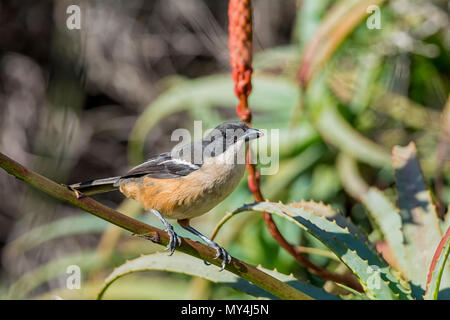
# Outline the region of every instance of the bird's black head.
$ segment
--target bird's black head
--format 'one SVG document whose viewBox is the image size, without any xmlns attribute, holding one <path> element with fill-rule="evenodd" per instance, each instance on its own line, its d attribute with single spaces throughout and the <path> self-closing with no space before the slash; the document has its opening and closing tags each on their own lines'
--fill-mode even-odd
<svg viewBox="0 0 450 320">
<path fill-rule="evenodd" d="M 172 156 L 196 164 L 202 164 L 205 158 L 216 157 L 227 151 L 231 146 L 242 145 L 246 142 L 263 136 L 263 133 L 259 130 L 249 127 L 244 123 L 240 121 L 233 122 L 224 122 L 215 128 L 201 140 L 193 142 L 177 147 L 172 150 Z"/>
<path fill-rule="evenodd" d="M 204 139 L 206 140 L 213 141 L 218 139 L 222 139 L 226 141 L 228 146 L 240 140 L 248 141 L 251 140 L 256 139 L 263 135 L 261 131 L 250 127 L 243 122 L 239 121 L 232 122 L 225 122 L 219 125 L 210 132 Z"/>
<path fill-rule="evenodd" d="M 204 150 L 212 156 L 216 156 L 227 150 L 231 146 L 237 143 L 242 141 L 244 143 L 251 140 L 256 139 L 264 135 L 260 130 L 258 130 L 250 127 L 243 122 L 239 121 L 235 121 L 233 122 L 225 122 L 219 125 L 210 132 L 203 140 Z"/>
</svg>

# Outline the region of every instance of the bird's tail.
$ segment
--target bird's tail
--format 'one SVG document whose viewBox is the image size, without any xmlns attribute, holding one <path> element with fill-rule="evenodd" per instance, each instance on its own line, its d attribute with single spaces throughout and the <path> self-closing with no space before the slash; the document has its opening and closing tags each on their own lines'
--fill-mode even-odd
<svg viewBox="0 0 450 320">
<path fill-rule="evenodd" d="M 93 180 L 80 183 L 73 184 L 68 187 L 79 191 L 86 195 L 91 195 L 111 191 L 116 189 L 119 187 L 115 184 L 121 177 L 109 177 L 111 178 L 99 179 Z"/>
</svg>

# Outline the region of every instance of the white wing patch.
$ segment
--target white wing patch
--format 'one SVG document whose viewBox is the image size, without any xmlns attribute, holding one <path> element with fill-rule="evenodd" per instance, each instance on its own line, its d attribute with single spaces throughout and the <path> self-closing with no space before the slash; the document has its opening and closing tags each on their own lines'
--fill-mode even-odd
<svg viewBox="0 0 450 320">
<path fill-rule="evenodd" d="M 173 163 L 175 164 L 187 166 L 195 170 L 201 169 L 200 168 L 200 166 L 193 164 L 185 160 L 176 158 L 172 158 L 172 159 L 161 162 L 160 163 L 160 164 L 169 163 Z"/>
<path fill-rule="evenodd" d="M 133 170 L 142 168 L 147 166 L 151 164 L 152 163 L 156 162 L 157 159 L 150 159 L 150 160 L 143 162 L 143 163 L 132 168 L 130 171 Z"/>
</svg>

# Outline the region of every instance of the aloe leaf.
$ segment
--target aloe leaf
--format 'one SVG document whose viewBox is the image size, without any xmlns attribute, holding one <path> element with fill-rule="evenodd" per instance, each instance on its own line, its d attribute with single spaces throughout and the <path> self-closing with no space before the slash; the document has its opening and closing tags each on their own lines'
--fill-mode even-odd
<svg viewBox="0 0 450 320">
<path fill-rule="evenodd" d="M 450 251 L 450 226 L 446 233 L 440 242 L 433 257 L 431 265 L 429 271 L 427 279 L 427 285 L 425 294 L 424 299 L 429 300 L 434 300 L 438 299 L 439 290 L 442 277 Z"/>
<path fill-rule="evenodd" d="M 404 147 L 397 146 L 393 148 L 393 163 L 394 167 L 398 193 L 398 203 L 401 213 L 405 243 L 406 264 L 408 268 L 406 271 L 409 278 L 415 285 L 425 290 L 427 269 L 431 263 L 434 251 L 442 237 L 439 220 L 429 192 L 425 184 L 417 155 L 415 144 L 412 141 L 408 146 Z M 447 279 L 443 283 L 445 289 L 448 286 Z M 450 271 L 446 268 L 445 272 L 450 275 Z"/>
<path fill-rule="evenodd" d="M 434 176 L 434 182 L 436 197 L 439 204 L 440 211 L 443 211 L 445 206 L 445 202 L 450 202 L 444 200 L 445 198 L 446 189 L 449 190 L 448 186 L 445 186 L 445 180 L 444 176 L 445 174 L 446 158 L 450 156 L 450 93 L 447 99 L 447 101 L 441 114 L 439 139 L 437 147 L 435 175 Z M 448 207 L 447 216 L 445 219 L 449 220 L 450 204 Z"/>
<path fill-rule="evenodd" d="M 127 277 L 120 280 L 120 285 L 112 286 L 108 291 L 104 299 L 111 300 L 127 300 L 131 299 L 140 300 L 183 300 L 190 299 L 189 290 L 185 290 L 190 284 L 188 279 L 173 277 L 168 277 L 164 275 L 154 276 L 150 277 L 144 274 L 140 275 L 136 273 L 136 276 Z M 73 300 L 78 300 L 95 299 L 98 292 L 98 288 L 102 286 L 103 278 L 96 280 L 89 279 L 83 282 L 79 290 L 72 290 L 65 288 L 57 288 L 32 297 L 36 300 L 52 300 L 56 299 Z M 252 298 L 247 295 L 241 294 L 241 296 L 233 299 L 245 299 Z M 235 292 L 227 292 L 229 295 Z"/>
<path fill-rule="evenodd" d="M 329 205 L 312 201 L 306 201 L 302 200 L 301 202 L 296 202 L 290 203 L 287 205 L 297 208 L 303 209 L 307 211 L 312 212 L 317 215 L 327 218 L 329 220 L 333 220 L 342 228 L 347 229 L 357 238 L 365 244 L 371 250 L 373 254 L 378 255 L 375 246 L 369 241 L 367 237 L 357 226 L 353 224 L 350 220 L 339 213 Z M 378 258 L 382 259 L 381 257 Z"/>
<path fill-rule="evenodd" d="M 315 165 L 312 169 L 311 182 L 308 194 L 310 197 L 319 201 L 324 201 L 332 198 L 336 196 L 341 187 L 337 171 L 334 165 L 328 164 L 320 163 Z"/>
<path fill-rule="evenodd" d="M 63 218 L 57 220 L 34 228 L 13 240 L 6 245 L 4 249 L 6 255 L 13 255 L 20 254 L 44 243 L 53 240 L 63 237 L 91 233 L 99 233 L 118 228 L 115 226 L 111 226 L 105 221 L 92 216 L 79 214 Z M 138 203 L 133 200 L 125 199 L 118 208 L 118 211 L 123 212 L 129 215 L 138 211 L 141 207 Z"/>
<path fill-rule="evenodd" d="M 322 145 L 316 143 L 310 146 L 294 157 L 285 160 L 280 163 L 279 169 L 276 175 L 269 176 L 262 187 L 263 194 L 269 199 L 273 199 L 286 187 L 302 172 L 314 164 L 324 153 L 324 149 Z"/>
<path fill-rule="evenodd" d="M 337 286 L 342 288 L 346 290 L 352 294 L 353 296 L 350 298 L 353 300 L 370 300 L 368 297 L 353 289 L 349 287 L 339 283 L 336 283 Z M 346 300 L 347 298 L 348 300 L 347 296 L 340 295 Z"/>
<path fill-rule="evenodd" d="M 139 257 L 133 260 L 128 261 L 114 270 L 105 280 L 103 285 L 98 294 L 97 298 L 101 299 L 108 288 L 114 281 L 128 274 L 144 271 L 155 270 L 182 273 L 187 275 L 200 277 L 216 283 L 221 283 L 258 298 L 265 299 L 277 299 L 277 297 L 246 280 L 241 278 L 226 270 L 218 273 L 218 268 L 199 263 L 199 260 L 183 253 L 175 252 L 172 256 L 168 256 L 167 253 L 156 253 Z M 274 271 L 268 271 L 259 266 L 258 268 L 274 277 L 307 294 L 311 297 L 318 299 L 339 299 L 338 297 L 328 293 L 321 289 L 300 281 L 291 276 L 284 275 Z"/>
<path fill-rule="evenodd" d="M 439 130 L 438 124 L 439 122 L 439 114 L 435 110 L 424 106 L 403 95 L 390 92 L 385 88 L 376 86 L 374 89 L 374 98 L 371 107 L 375 111 L 386 114 L 396 120 L 404 123 L 407 127 L 418 129 L 425 129 L 428 131 L 435 132 Z"/>
<path fill-rule="evenodd" d="M 109 223 L 92 216 L 81 214 L 59 219 L 50 223 L 36 227 L 12 241 L 5 247 L 5 252 L 8 254 L 19 254 L 31 249 L 48 241 L 63 237 L 79 234 L 94 233 L 98 233 L 104 231 Z"/>
<path fill-rule="evenodd" d="M 293 151 L 298 150 L 307 146 L 313 143 L 319 139 L 318 133 L 307 119 L 303 119 L 297 127 L 287 129 L 279 128 L 279 152 L 280 158 L 284 156 L 291 156 Z M 267 146 L 272 150 L 272 143 Z M 267 141 L 270 142 L 269 138 Z"/>
<path fill-rule="evenodd" d="M 425 107 L 405 96 L 397 93 L 390 92 L 386 86 L 378 83 L 370 82 L 370 92 L 363 92 L 364 96 L 370 93 L 370 103 L 369 107 L 379 113 L 387 115 L 411 128 L 420 129 L 426 128 L 428 131 L 435 132 L 439 129 L 439 114 L 436 110 Z M 333 74 L 329 77 L 327 82 L 330 88 L 343 104 L 351 104 L 359 93 L 355 90 L 359 84 L 355 81 L 360 81 L 359 77 L 353 74 L 355 71 L 337 71 L 333 70 Z M 377 72 L 375 67 L 371 72 Z M 391 73 L 386 79 L 392 77 Z"/>
<path fill-rule="evenodd" d="M 385 0 L 342 0 L 335 3 L 331 9 L 327 13 L 320 26 L 311 37 L 304 51 L 298 77 L 303 87 L 307 87 L 308 83 L 330 58 L 339 46 L 356 27 L 367 14 L 367 8 L 371 5 L 381 5 Z"/>
<path fill-rule="evenodd" d="M 376 167 L 385 167 L 390 166 L 391 162 L 388 154 L 386 150 L 369 139 L 363 136 L 358 132 L 340 115 L 335 106 L 330 105 L 326 108 L 322 109 L 315 122 L 317 129 L 327 142 L 331 143 L 343 151 L 355 158 L 363 162 Z"/>
<path fill-rule="evenodd" d="M 400 215 L 396 208 L 386 196 L 379 190 L 375 188 L 370 188 L 362 197 L 362 201 L 368 210 L 375 222 L 382 232 L 385 239 L 394 253 L 395 259 L 398 263 L 402 271 L 405 270 L 407 266 L 405 258 L 405 253 L 404 240 L 402 230 L 402 223 Z"/>
<path fill-rule="evenodd" d="M 337 165 L 345 190 L 355 198 L 360 200 L 367 209 L 374 224 L 379 228 L 393 253 L 396 267 L 401 270 L 405 270 L 405 250 L 403 242 L 402 223 L 400 215 L 397 209 L 385 195 L 379 190 L 375 188 L 370 188 L 362 178 L 358 170 L 356 161 L 348 155 L 342 153 L 338 156 Z"/>
<path fill-rule="evenodd" d="M 277 279 L 284 282 L 298 290 L 306 293 L 313 298 L 319 300 L 341 300 L 338 296 L 327 292 L 323 289 L 312 285 L 306 282 L 300 280 L 296 278 L 292 275 L 288 275 L 281 273 L 276 270 L 271 270 L 258 266 L 258 268 L 272 276 Z"/>
<path fill-rule="evenodd" d="M 314 34 L 314 33 L 320 25 L 321 18 L 326 11 L 327 7 L 331 1 L 327 0 L 316 0 L 314 1 L 305 1 L 301 2 L 296 18 L 294 28 L 294 35 L 296 39 L 299 44 L 301 51 L 307 43 Z"/>
<path fill-rule="evenodd" d="M 450 204 L 447 209 L 447 211 L 443 221 L 441 223 L 441 231 L 444 233 L 446 229 L 448 229 L 450 226 Z"/>
<path fill-rule="evenodd" d="M 349 229 L 339 226 L 337 222 L 315 214 L 303 209 L 297 208 L 290 206 L 268 202 L 262 202 L 245 206 L 236 210 L 235 212 L 248 211 L 246 210 L 262 211 L 277 215 L 294 223 L 314 236 L 330 248 L 340 259 L 358 278 L 368 296 L 373 299 L 406 299 L 410 298 L 408 289 L 404 288 L 390 271 L 388 266 L 363 242 L 356 237 Z"/>
<path fill-rule="evenodd" d="M 369 187 L 360 174 L 358 170 L 357 163 L 352 157 L 343 152 L 338 155 L 336 162 L 336 167 L 337 167 L 340 179 L 345 191 L 349 194 L 356 199 L 361 200 L 362 196 L 368 191 Z"/>
<path fill-rule="evenodd" d="M 324 75 L 315 79 L 308 88 L 306 95 L 309 111 L 316 129 L 324 140 L 336 147 L 341 151 L 360 161 L 376 167 L 391 167 L 391 159 L 388 151 L 383 147 L 370 140 L 362 135 L 351 126 L 342 116 L 337 109 L 337 103 L 330 93 L 326 85 Z"/>
<path fill-rule="evenodd" d="M 370 52 L 360 58 L 359 63 L 359 67 L 356 75 L 357 80 L 353 96 L 349 106 L 353 113 L 358 114 L 360 113 L 368 107 L 370 99 L 372 92 L 373 84 L 377 75 L 380 70 L 379 66 L 380 64 L 380 58 L 376 53 Z"/>
<path fill-rule="evenodd" d="M 45 283 L 61 275 L 66 273 L 68 265 L 77 265 L 83 271 L 89 270 L 102 263 L 101 257 L 94 251 L 90 251 L 88 252 L 82 252 L 56 259 L 46 264 L 40 266 L 26 273 L 10 287 L 6 297 L 8 299 L 21 299 L 27 297 L 32 290 Z"/>
</svg>

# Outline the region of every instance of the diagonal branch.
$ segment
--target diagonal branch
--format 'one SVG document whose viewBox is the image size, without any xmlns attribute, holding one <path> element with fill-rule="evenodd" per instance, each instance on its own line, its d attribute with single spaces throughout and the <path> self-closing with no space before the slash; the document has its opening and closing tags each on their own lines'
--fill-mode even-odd
<svg viewBox="0 0 450 320">
<path fill-rule="evenodd" d="M 28 169 L 1 153 L 0 154 L 0 167 L 10 174 L 39 190 L 44 192 L 53 197 L 73 205 L 109 222 L 129 231 L 135 234 L 140 235 L 156 243 L 163 245 L 167 245 L 169 241 L 168 234 L 164 231 L 146 224 L 137 220 L 120 213 L 88 197 L 84 197 L 78 198 L 75 192 L 66 187 L 36 173 Z M 231 263 L 226 266 L 227 270 L 243 278 L 268 291 L 282 299 L 296 299 L 303 300 L 312 298 L 255 267 L 233 257 Z M 219 266 L 220 262 L 215 259 L 215 250 L 199 242 L 183 238 L 179 250 L 185 253 L 203 260 L 215 265 Z"/>
</svg>

